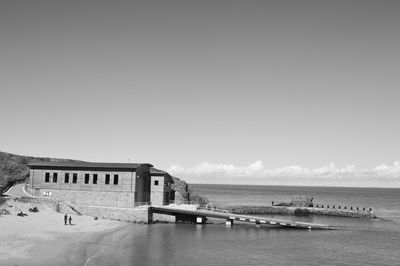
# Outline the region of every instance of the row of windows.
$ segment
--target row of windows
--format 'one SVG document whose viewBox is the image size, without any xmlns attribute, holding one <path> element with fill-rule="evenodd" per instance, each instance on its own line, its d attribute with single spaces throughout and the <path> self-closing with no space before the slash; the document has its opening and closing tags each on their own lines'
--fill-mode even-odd
<svg viewBox="0 0 400 266">
<path fill-rule="evenodd" d="M 76 173 L 72 173 L 72 181 L 70 178 L 70 173 L 64 173 L 64 183 L 70 183 L 76 184 L 78 180 L 78 174 Z M 106 173 L 104 181 L 104 184 L 109 185 L 111 180 L 111 175 Z M 119 181 L 119 175 L 114 173 L 113 178 L 113 183 L 114 185 L 118 185 Z M 98 174 L 92 174 L 92 184 L 98 184 Z M 84 177 L 84 184 L 89 184 L 90 182 L 90 174 L 86 173 Z M 52 176 L 52 183 L 57 183 L 58 179 L 58 173 L 53 173 Z M 45 176 L 45 181 L 46 183 L 50 183 L 51 178 L 50 177 L 50 173 L 46 171 Z"/>
</svg>

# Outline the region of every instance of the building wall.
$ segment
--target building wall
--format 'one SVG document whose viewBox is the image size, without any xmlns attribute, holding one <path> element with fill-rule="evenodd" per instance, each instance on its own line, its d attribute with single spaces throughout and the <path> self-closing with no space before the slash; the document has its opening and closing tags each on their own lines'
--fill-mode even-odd
<svg viewBox="0 0 400 266">
<path fill-rule="evenodd" d="M 91 205 L 95 206 L 118 207 L 134 207 L 135 200 L 135 182 L 131 182 L 135 179 L 135 172 L 114 172 L 92 171 L 76 171 L 52 170 L 30 169 L 30 176 L 31 194 L 37 197 L 53 199 L 65 201 L 71 203 Z M 105 180 L 106 174 L 110 174 L 110 183 L 105 185 Z M 45 182 L 45 174 L 50 173 L 50 182 Z M 77 184 L 72 183 L 74 173 L 77 173 Z M 89 183 L 85 185 L 85 174 L 89 174 Z M 93 184 L 93 175 L 97 173 L 97 184 Z M 69 182 L 65 183 L 65 173 L 69 173 Z M 118 175 L 118 184 L 114 185 L 114 175 Z M 53 182 L 53 173 L 57 173 L 57 182 Z"/>
<path fill-rule="evenodd" d="M 143 168 L 139 178 L 136 178 L 136 172 L 84 171 L 62 170 L 52 170 L 30 169 L 30 190 L 31 194 L 39 198 L 53 199 L 63 201 L 74 204 L 111 207 L 132 208 L 140 202 L 152 202 L 152 204 L 161 206 L 169 203 L 169 197 L 170 185 L 164 176 L 150 176 L 149 172 Z M 110 175 L 110 184 L 105 184 L 106 173 Z M 114 185 L 113 178 L 116 173 L 118 176 L 118 184 Z M 89 174 L 89 183 L 85 185 L 85 174 Z M 97 184 L 92 183 L 94 174 L 97 174 Z M 73 184 L 73 173 L 77 174 L 77 182 Z M 53 174 L 57 172 L 57 182 L 53 182 Z M 65 174 L 69 173 L 69 182 L 65 183 Z M 49 182 L 45 182 L 46 173 L 49 173 Z"/>
<path fill-rule="evenodd" d="M 44 189 L 53 189 L 74 190 L 97 191 L 112 191 L 135 192 L 135 172 L 114 172 L 92 171 L 76 171 L 56 170 L 52 170 L 30 169 L 30 180 L 32 188 L 37 187 Z M 105 184 L 106 174 L 110 174 L 110 184 Z M 45 182 L 45 174 L 50 173 L 50 182 Z M 89 174 L 89 183 L 85 185 L 85 174 Z M 53 174 L 57 172 L 57 182 L 53 183 Z M 65 184 L 65 174 L 69 173 L 69 182 Z M 77 183 L 73 184 L 73 174 L 77 174 Z M 93 178 L 94 174 L 97 174 L 97 184 L 93 184 Z M 118 175 L 118 184 L 114 184 L 114 175 Z"/>
<path fill-rule="evenodd" d="M 136 169 L 136 182 L 135 180 L 136 188 L 136 199 L 135 197 L 136 202 L 149 202 L 151 201 L 150 190 L 150 166 L 148 165 L 141 165 L 140 167 Z"/>
<path fill-rule="evenodd" d="M 171 198 L 170 191 L 171 193 L 171 188 L 166 177 L 164 176 L 151 176 L 151 184 L 150 188 L 151 194 L 151 201 L 152 205 L 160 205 L 158 206 L 169 204 L 169 202 Z"/>
<path fill-rule="evenodd" d="M 152 205 L 159 206 L 165 205 L 164 204 L 164 177 L 162 176 L 151 176 L 151 181 L 150 188 L 151 194 L 150 192 L 151 197 L 151 201 Z"/>
<path fill-rule="evenodd" d="M 73 204 L 90 205 L 95 206 L 116 207 L 127 208 L 131 208 L 135 207 L 134 193 L 126 192 L 88 191 L 63 190 L 57 189 L 48 189 L 44 188 L 46 189 L 41 189 L 41 193 L 40 198 L 44 198 L 58 200 Z"/>
</svg>

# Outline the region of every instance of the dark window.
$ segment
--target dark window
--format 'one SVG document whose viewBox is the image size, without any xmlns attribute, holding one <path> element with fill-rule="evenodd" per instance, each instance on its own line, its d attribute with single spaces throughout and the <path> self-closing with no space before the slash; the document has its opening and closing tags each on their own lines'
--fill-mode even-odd
<svg viewBox="0 0 400 266">
<path fill-rule="evenodd" d="M 53 173 L 53 183 L 57 183 L 57 179 L 58 175 L 57 173 Z"/>
<path fill-rule="evenodd" d="M 49 183 L 50 181 L 50 173 L 46 172 L 45 175 L 45 182 Z"/>
<path fill-rule="evenodd" d="M 110 184 L 110 174 L 106 174 L 105 179 L 105 183 L 106 185 Z"/>
<path fill-rule="evenodd" d="M 113 184 L 116 185 L 118 185 L 118 180 L 119 176 L 118 175 L 114 175 L 114 180 Z"/>
<path fill-rule="evenodd" d="M 159 185 L 159 181 L 157 180 L 155 180 L 154 183 L 155 186 L 158 186 Z"/>
<path fill-rule="evenodd" d="M 87 172 L 85 175 L 84 183 L 87 184 L 89 183 L 89 180 L 90 176 Z"/>
<path fill-rule="evenodd" d="M 65 183 L 69 183 L 69 173 L 65 173 L 64 183 L 65 181 Z"/>
<path fill-rule="evenodd" d="M 97 184 L 98 176 L 98 174 L 93 174 L 93 184 Z"/>
<path fill-rule="evenodd" d="M 75 183 L 76 185 L 77 181 L 77 173 L 73 173 L 73 178 L 72 183 Z"/>
</svg>

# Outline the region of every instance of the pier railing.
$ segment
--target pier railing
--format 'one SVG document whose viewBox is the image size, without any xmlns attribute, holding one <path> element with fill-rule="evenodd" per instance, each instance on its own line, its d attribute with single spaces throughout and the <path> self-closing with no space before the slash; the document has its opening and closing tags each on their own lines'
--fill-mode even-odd
<svg viewBox="0 0 400 266">
<path fill-rule="evenodd" d="M 357 211 L 372 212 L 372 208 L 371 207 L 367 208 L 368 207 L 363 207 L 355 206 L 357 207 L 350 206 L 344 205 L 346 206 L 341 205 L 327 204 L 326 205 L 322 204 L 317 204 L 312 207 L 316 208 L 329 209 L 336 210 L 353 211 Z"/>
<path fill-rule="evenodd" d="M 171 200 L 170 199 L 169 204 L 184 205 L 197 205 L 199 204 L 193 201 L 181 201 Z"/>
<path fill-rule="evenodd" d="M 198 207 L 197 210 L 208 211 L 216 212 L 221 213 L 232 213 L 231 211 L 224 209 L 213 207 L 206 207 L 202 206 L 204 207 Z"/>
</svg>

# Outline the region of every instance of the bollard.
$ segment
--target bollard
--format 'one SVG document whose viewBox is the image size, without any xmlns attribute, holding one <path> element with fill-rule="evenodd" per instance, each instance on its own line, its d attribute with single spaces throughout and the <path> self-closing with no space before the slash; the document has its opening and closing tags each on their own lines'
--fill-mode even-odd
<svg viewBox="0 0 400 266">
<path fill-rule="evenodd" d="M 359 210 L 359 207 L 357 207 L 356 210 Z"/>
<path fill-rule="evenodd" d="M 353 207 L 351 205 L 350 210 L 353 210 Z"/>
<path fill-rule="evenodd" d="M 338 209 L 341 209 L 341 206 L 339 204 Z"/>
<path fill-rule="evenodd" d="M 324 206 L 323 204 L 321 208 L 324 208 Z"/>
<path fill-rule="evenodd" d="M 363 207 L 363 211 L 365 211 L 365 207 Z"/>
<path fill-rule="evenodd" d="M 329 209 L 329 205 L 327 205 L 328 210 Z"/>
<path fill-rule="evenodd" d="M 335 209 L 335 208 L 334 204 L 332 208 Z"/>
<path fill-rule="evenodd" d="M 347 208 L 347 206 L 344 206 L 345 211 Z"/>
<path fill-rule="evenodd" d="M 369 208 L 369 211 L 372 211 L 372 208 Z"/>
</svg>

